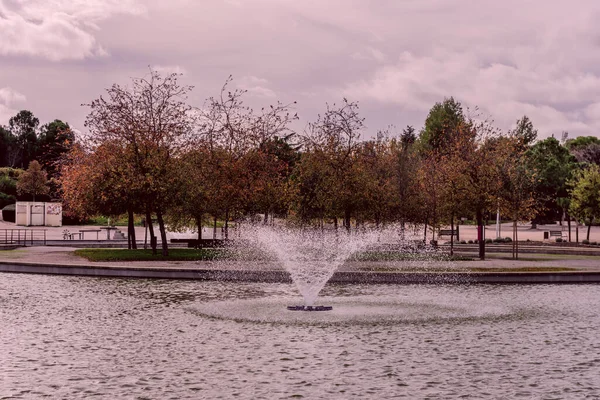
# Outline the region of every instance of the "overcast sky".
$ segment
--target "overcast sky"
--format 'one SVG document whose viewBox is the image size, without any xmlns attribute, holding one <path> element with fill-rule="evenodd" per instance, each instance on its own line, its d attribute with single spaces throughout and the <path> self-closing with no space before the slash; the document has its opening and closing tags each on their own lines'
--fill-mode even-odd
<svg viewBox="0 0 600 400">
<path fill-rule="evenodd" d="M 20 109 L 30 109 L 43 123 L 59 118 L 82 131 L 87 109 L 80 105 L 99 97 L 112 83 L 127 84 L 131 77 L 145 76 L 149 65 L 166 72 L 178 71 L 184 74 L 181 82 L 195 86 L 189 103 L 199 106 L 211 95 L 216 95 L 230 73 L 234 78 L 234 86 L 247 89 L 246 103 L 258 108 L 278 101 L 296 102 L 302 126 L 324 110 L 326 102 L 339 102 L 343 97 L 359 102 L 369 135 L 393 123 L 399 130 L 408 124 L 420 129 L 431 105 L 451 95 L 468 107 L 478 107 L 493 118 L 497 127 L 507 131 L 524 113 L 530 117 L 542 138 L 568 130 L 570 137 L 600 133 L 600 2 L 596 0 L 371 0 L 0 0 L 0 126 Z"/>
</svg>

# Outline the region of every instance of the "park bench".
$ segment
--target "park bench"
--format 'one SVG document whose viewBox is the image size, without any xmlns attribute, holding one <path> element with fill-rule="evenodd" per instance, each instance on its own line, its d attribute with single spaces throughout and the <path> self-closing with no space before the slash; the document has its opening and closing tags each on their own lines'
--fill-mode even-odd
<svg viewBox="0 0 600 400">
<path fill-rule="evenodd" d="M 554 237 L 558 237 L 562 238 L 563 236 L 563 231 L 559 230 L 553 230 L 549 231 L 549 236 L 550 238 Z"/>
<path fill-rule="evenodd" d="M 451 229 L 444 229 L 439 231 L 439 237 L 444 236 L 456 236 L 456 241 L 460 240 L 459 237 L 459 231 L 458 226 L 457 228 L 453 230 Z"/>
<path fill-rule="evenodd" d="M 85 233 L 88 232 L 95 232 L 96 234 L 96 240 L 100 239 L 99 238 L 98 235 L 101 230 L 99 229 L 82 229 L 78 231 L 81 233 L 81 239 L 85 239 Z"/>
</svg>

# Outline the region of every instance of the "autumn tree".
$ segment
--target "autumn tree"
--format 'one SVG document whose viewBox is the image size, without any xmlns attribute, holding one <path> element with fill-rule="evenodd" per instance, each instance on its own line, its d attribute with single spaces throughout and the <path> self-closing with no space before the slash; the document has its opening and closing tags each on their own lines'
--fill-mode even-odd
<svg viewBox="0 0 600 400">
<path fill-rule="evenodd" d="M 218 96 L 209 98 L 202 110 L 198 125 L 200 138 L 195 147 L 203 149 L 201 153 L 206 159 L 206 164 L 211 172 L 204 177 L 206 186 L 210 188 L 210 197 L 202 208 L 212 215 L 215 226 L 217 218 L 223 218 L 225 222 L 224 233 L 227 238 L 229 221 L 247 213 L 262 212 L 266 216 L 281 205 L 280 194 L 285 196 L 286 191 L 282 184 L 289 174 L 289 167 L 286 153 L 289 149 L 286 140 L 294 135 L 289 124 L 298 117 L 292 110 L 294 103 L 288 104 L 278 103 L 256 111 L 245 105 L 243 100 L 244 90 L 229 90 L 228 86 L 232 81 L 231 76 L 225 83 Z"/>
<path fill-rule="evenodd" d="M 165 224 L 163 217 L 175 198 L 172 188 L 174 176 L 175 161 L 189 146 L 192 139 L 195 115 L 192 109 L 186 102 L 192 86 L 181 86 L 178 82 L 179 74 L 170 74 L 164 77 L 154 70 L 150 70 L 149 75 L 143 78 L 133 78 L 131 88 L 115 84 L 106 91 L 106 97 L 102 96 L 86 105 L 91 109 L 84 125 L 91 131 L 87 140 L 92 149 L 108 142 L 120 147 L 122 158 L 118 161 L 134 172 L 135 181 L 140 183 L 139 200 L 143 202 L 147 221 L 151 221 L 151 214 L 156 213 L 162 244 L 162 255 L 168 255 L 168 247 Z"/>
<path fill-rule="evenodd" d="M 535 189 L 537 182 L 537 171 L 530 168 L 526 157 L 527 145 L 530 135 L 523 135 L 518 132 L 512 131 L 509 137 L 498 138 L 495 142 L 495 146 L 502 184 L 498 197 L 500 208 L 503 214 L 510 216 L 513 222 L 513 236 L 512 240 L 513 252 L 513 258 L 518 259 L 518 237 L 517 222 L 531 220 L 537 211 L 538 202 L 535 197 Z"/>
<path fill-rule="evenodd" d="M 61 164 L 60 181 L 65 211 L 71 215 L 83 219 L 98 215 L 116 217 L 124 214 L 128 214 L 128 248 L 137 248 L 135 232 L 133 221 L 133 214 L 142 210 L 142 204 L 139 199 L 141 188 L 136 179 L 134 171 L 119 161 L 124 157 L 123 150 L 118 144 L 111 142 L 106 142 L 91 151 L 86 151 L 82 146 L 76 145 L 71 150 L 64 158 Z"/>
<path fill-rule="evenodd" d="M 361 179 L 355 172 L 360 172 L 352 166 L 356 158 L 359 145 L 361 132 L 364 128 L 364 118 L 360 117 L 357 103 L 344 99 L 340 106 L 327 104 L 325 113 L 318 116 L 316 121 L 309 124 L 307 129 L 303 136 L 303 145 L 305 152 L 314 154 L 322 158 L 328 177 L 326 181 L 330 186 L 329 191 L 336 194 L 330 198 L 332 216 L 337 227 L 337 216 L 342 216 L 346 230 L 350 230 L 351 218 L 358 208 L 363 187 Z M 301 163 L 311 158 L 302 158 Z"/>
<path fill-rule="evenodd" d="M 49 190 L 47 175 L 46 171 L 42 170 L 41 165 L 35 160 L 30 162 L 27 170 L 19 176 L 17 184 L 17 191 L 19 195 L 23 195 L 28 194 L 32 196 L 35 203 L 35 196 L 48 194 Z"/>
</svg>

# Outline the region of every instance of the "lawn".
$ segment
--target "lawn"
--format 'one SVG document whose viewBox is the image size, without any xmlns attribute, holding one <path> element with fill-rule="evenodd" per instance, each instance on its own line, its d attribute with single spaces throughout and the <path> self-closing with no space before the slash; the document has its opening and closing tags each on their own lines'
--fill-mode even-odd
<svg viewBox="0 0 600 400">
<path fill-rule="evenodd" d="M 193 261 L 220 260 L 233 259 L 238 257 L 233 251 L 225 249 L 184 249 L 178 248 L 176 249 L 169 249 L 169 255 L 166 257 L 162 256 L 160 248 L 157 255 L 153 255 L 151 249 L 139 249 L 135 250 L 123 249 L 80 249 L 74 251 L 75 255 L 83 257 L 90 261 Z"/>
</svg>

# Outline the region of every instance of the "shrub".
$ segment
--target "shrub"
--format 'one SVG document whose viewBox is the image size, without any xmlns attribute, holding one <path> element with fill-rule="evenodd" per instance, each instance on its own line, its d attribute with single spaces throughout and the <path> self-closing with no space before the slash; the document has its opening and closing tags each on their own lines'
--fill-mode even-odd
<svg viewBox="0 0 600 400">
<path fill-rule="evenodd" d="M 478 244 L 479 243 L 477 239 L 473 241 L 474 244 Z"/>
<path fill-rule="evenodd" d="M 563 241 L 563 239 L 561 238 L 557 238 L 554 240 L 558 243 L 564 242 Z"/>
<path fill-rule="evenodd" d="M 594 241 L 593 241 L 589 244 L 596 246 L 598 245 L 598 242 Z"/>
<path fill-rule="evenodd" d="M 586 245 L 590 244 L 590 241 L 586 239 L 584 239 L 583 241 L 582 239 L 582 244 Z"/>
<path fill-rule="evenodd" d="M 491 239 L 487 238 L 489 239 L 485 239 L 485 243 L 488 244 L 492 243 L 493 242 L 492 239 Z"/>
<path fill-rule="evenodd" d="M 494 241 L 492 242 L 497 243 L 502 243 L 505 241 L 501 238 L 496 238 L 492 240 Z"/>
<path fill-rule="evenodd" d="M 507 244 L 508 243 L 512 242 L 512 239 L 509 237 L 505 237 L 504 240 Z"/>
<path fill-rule="evenodd" d="M 468 243 L 464 240 L 462 240 L 458 243 L 463 244 L 465 244 Z"/>
<path fill-rule="evenodd" d="M 475 242 L 472 240 L 468 240 L 467 244 L 468 242 L 468 244 L 472 244 Z"/>
</svg>

